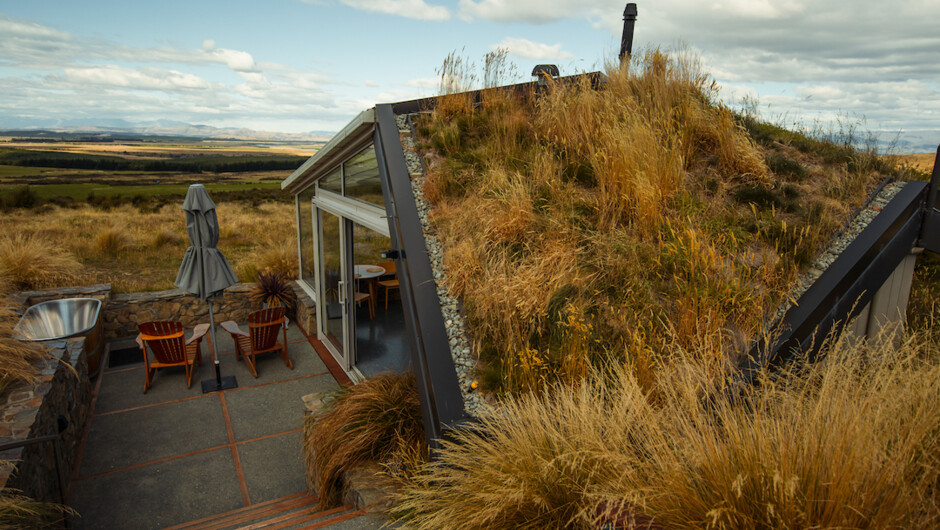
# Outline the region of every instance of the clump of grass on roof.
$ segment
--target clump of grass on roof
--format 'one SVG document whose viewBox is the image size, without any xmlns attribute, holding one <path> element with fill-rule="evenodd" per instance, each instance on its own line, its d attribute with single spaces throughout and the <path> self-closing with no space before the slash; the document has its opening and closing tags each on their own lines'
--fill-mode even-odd
<svg viewBox="0 0 940 530">
<path fill-rule="evenodd" d="M 458 431 L 403 491 L 396 509 L 413 529 L 603 528 L 936 528 L 940 520 L 938 478 L 940 455 L 940 359 L 935 342 L 918 335 L 894 342 L 889 335 L 879 342 L 837 341 L 823 363 L 792 363 L 780 373 L 762 375 L 757 383 L 734 392 L 706 375 L 697 361 L 674 342 L 669 370 L 663 370 L 654 395 L 625 367 L 613 366 L 607 373 L 595 372 L 579 387 L 558 385 L 542 395 L 528 394 L 506 400 L 500 410 L 485 412 L 477 429 Z"/>
<path fill-rule="evenodd" d="M 486 387 L 501 392 L 536 391 L 549 381 L 577 382 L 592 366 L 611 360 L 628 363 L 651 384 L 669 343 L 676 342 L 705 361 L 708 372 L 719 373 L 729 356 L 741 355 L 804 268 L 883 177 L 872 165 L 827 162 L 769 137 L 769 148 L 754 141 L 732 110 L 717 101 L 717 88 L 689 53 L 654 50 L 635 56 L 630 65 L 608 67 L 605 81 L 593 84 L 591 76 L 553 81 L 545 92 L 501 89 L 483 90 L 479 102 L 466 93 L 443 95 L 432 113 L 417 121 L 419 146 L 429 166 L 423 192 L 432 204 L 431 219 L 443 242 L 449 286 L 464 304 Z"/>
</svg>

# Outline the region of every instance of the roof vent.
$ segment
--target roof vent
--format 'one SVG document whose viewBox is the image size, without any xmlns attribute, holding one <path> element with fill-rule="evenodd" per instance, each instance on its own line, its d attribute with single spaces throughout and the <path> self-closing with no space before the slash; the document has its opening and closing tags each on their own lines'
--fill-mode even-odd
<svg viewBox="0 0 940 530">
<path fill-rule="evenodd" d="M 619 58 L 622 64 L 632 54 L 632 50 L 634 31 L 634 27 L 638 12 L 636 3 L 627 3 L 623 15 L 624 21 Z"/>
<path fill-rule="evenodd" d="M 540 87 L 545 87 L 550 79 L 557 78 L 559 75 L 559 70 L 557 66 L 553 64 L 542 64 L 534 67 L 531 74 L 533 77 L 537 77 L 538 85 Z"/>
</svg>

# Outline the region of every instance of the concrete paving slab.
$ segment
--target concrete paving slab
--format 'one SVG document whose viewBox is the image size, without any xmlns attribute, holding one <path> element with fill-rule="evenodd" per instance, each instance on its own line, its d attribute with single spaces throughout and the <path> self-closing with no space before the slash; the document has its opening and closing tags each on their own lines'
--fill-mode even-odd
<svg viewBox="0 0 940 530">
<path fill-rule="evenodd" d="M 385 516 L 378 514 L 371 514 L 371 513 L 336 523 L 328 526 L 329 530 L 371 530 L 400 528 L 400 525 L 392 525 Z"/>
<path fill-rule="evenodd" d="M 220 400 L 217 394 L 209 394 L 197 398 L 101 416 L 93 416 L 79 475 L 84 476 L 222 445 L 229 442 Z"/>
<path fill-rule="evenodd" d="M 310 375 L 327 373 L 328 369 L 308 341 L 302 343 L 288 344 L 288 353 L 293 365 L 293 370 L 288 367 L 278 353 L 267 353 L 256 356 L 258 379 L 252 375 L 243 361 L 234 362 L 230 375 L 235 375 L 241 386 L 249 386 Z M 230 359 L 235 359 L 233 354 Z"/>
<path fill-rule="evenodd" d="M 238 452 L 252 504 L 280 498 L 297 493 L 307 491 L 304 466 L 302 459 L 302 433 L 296 432 L 237 445 Z"/>
<path fill-rule="evenodd" d="M 231 450 L 227 448 L 198 454 L 151 465 L 80 480 L 75 483 L 71 506 L 81 513 L 81 518 L 73 521 L 72 528 L 85 529 L 139 529 L 162 528 L 241 508 L 243 504 Z"/>
<path fill-rule="evenodd" d="M 303 409 L 302 396 L 315 392 L 330 392 L 336 390 L 339 386 L 330 374 L 325 374 L 271 385 L 226 392 L 227 406 L 236 441 L 247 440 L 299 428 L 303 426 Z"/>
<path fill-rule="evenodd" d="M 163 368 L 157 371 L 150 390 L 145 394 L 143 392 L 145 373 L 143 365 L 130 368 L 116 369 L 105 372 L 94 412 L 98 414 L 175 400 L 202 395 L 200 380 L 214 376 L 211 366 L 204 358 L 204 365 L 198 368 L 194 374 L 192 387 L 187 388 L 184 368 L 180 367 Z"/>
</svg>

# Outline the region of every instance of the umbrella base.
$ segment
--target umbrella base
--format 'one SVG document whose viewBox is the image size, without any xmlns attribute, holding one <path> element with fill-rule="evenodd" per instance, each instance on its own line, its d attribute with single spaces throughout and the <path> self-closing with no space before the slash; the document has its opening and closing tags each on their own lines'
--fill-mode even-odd
<svg viewBox="0 0 940 530">
<path fill-rule="evenodd" d="M 213 379 L 202 380 L 202 390 L 204 394 L 207 393 L 236 388 L 238 388 L 238 385 L 235 376 L 226 376 L 219 379 L 221 380 Z"/>
</svg>

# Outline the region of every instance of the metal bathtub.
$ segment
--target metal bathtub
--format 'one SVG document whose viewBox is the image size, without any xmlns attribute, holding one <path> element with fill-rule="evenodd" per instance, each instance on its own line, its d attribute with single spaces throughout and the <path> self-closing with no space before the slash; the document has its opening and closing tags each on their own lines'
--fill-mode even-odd
<svg viewBox="0 0 940 530">
<path fill-rule="evenodd" d="M 100 317 L 101 301 L 94 298 L 72 298 L 46 301 L 29 307 L 15 327 L 13 336 L 18 339 L 39 342 L 62 339 L 84 335 L 85 339 L 84 347 L 88 361 L 88 369 L 90 377 L 96 375 L 100 367 L 101 354 L 104 342 L 101 336 L 101 328 Z"/>
</svg>

